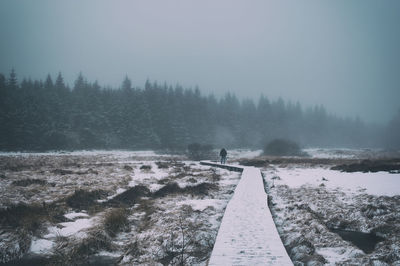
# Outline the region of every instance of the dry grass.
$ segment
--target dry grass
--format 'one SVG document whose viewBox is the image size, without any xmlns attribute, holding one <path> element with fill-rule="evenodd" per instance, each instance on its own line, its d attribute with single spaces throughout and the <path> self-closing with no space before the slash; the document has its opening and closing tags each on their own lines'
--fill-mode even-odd
<svg viewBox="0 0 400 266">
<path fill-rule="evenodd" d="M 143 165 L 139 168 L 143 171 L 150 171 L 152 167 L 151 165 Z"/>
<path fill-rule="evenodd" d="M 179 213 L 172 214 L 172 217 L 167 218 L 166 220 L 169 236 L 164 238 L 160 244 L 160 252 L 158 258 L 159 262 L 164 265 L 189 265 L 202 263 L 208 259 L 212 250 L 216 234 L 204 233 L 204 228 L 207 227 L 203 221 L 192 222 L 195 215 L 193 209 L 189 206 L 185 206 L 181 208 Z M 168 223 L 172 221 L 172 225 Z"/>
<path fill-rule="evenodd" d="M 128 220 L 128 213 L 127 209 L 121 208 L 116 208 L 108 211 L 105 215 L 102 223 L 106 232 L 112 237 L 114 237 L 120 232 L 128 228 L 129 221 Z"/>
<path fill-rule="evenodd" d="M 133 171 L 133 168 L 132 167 L 128 165 L 124 165 L 123 169 L 127 171 Z"/>
<path fill-rule="evenodd" d="M 15 228 L 21 228 L 29 233 L 34 234 L 38 232 L 42 227 L 43 223 L 47 221 L 52 221 L 54 222 L 65 221 L 61 218 L 64 212 L 63 208 L 54 204 L 49 205 L 45 205 L 33 204 L 29 205 L 22 203 L 10 206 L 0 211 L 0 224 L 4 226 Z"/>
<path fill-rule="evenodd" d="M 125 205 L 134 205 L 141 197 L 148 196 L 150 193 L 149 189 L 145 186 L 139 185 L 134 187 L 133 187 L 118 195 L 107 202 L 106 205 L 116 206 Z"/>
<path fill-rule="evenodd" d="M 154 221 L 151 219 L 153 214 L 157 212 L 159 210 L 158 209 L 155 204 L 154 200 L 150 199 L 142 199 L 139 203 L 138 207 L 134 210 L 139 213 L 141 212 L 144 213 L 140 220 L 137 224 L 137 231 L 140 232 L 144 232 L 154 224 Z"/>
<path fill-rule="evenodd" d="M 23 197 L 31 202 L 30 205 L 17 207 L 3 218 L 5 213 L 0 213 L 0 225 L 14 223 L 17 227 L 10 229 L 10 235 L 16 235 L 18 231 L 23 232 L 15 242 L 22 242 L 19 256 L 28 251 L 33 236 L 41 238 L 48 233 L 41 229 L 67 221 L 63 214 L 71 211 L 86 210 L 89 215 L 95 214 L 104 218 L 91 229 L 84 231 L 85 238 L 63 237 L 54 238 L 56 244 L 53 255 L 50 259 L 50 265 L 91 265 L 98 259 L 100 251 L 121 252 L 127 255 L 130 263 L 145 264 L 150 261 L 156 263 L 169 253 L 166 248 L 172 244 L 179 249 L 179 260 L 176 256 L 171 263 L 204 261 L 211 251 L 216 233 L 210 233 L 209 215 L 203 215 L 201 219 L 197 218 L 201 212 L 190 210 L 191 217 L 185 220 L 173 238 L 173 243 L 166 243 L 165 253 L 157 251 L 157 244 L 167 230 L 166 225 L 173 231 L 179 214 L 166 223 L 160 222 L 170 212 L 177 214 L 179 207 L 171 204 L 175 197 L 190 197 L 203 198 L 214 194 L 219 189 L 218 182 L 220 176 L 218 172 L 195 168 L 197 164 L 188 165 L 180 161 L 161 161 L 165 158 L 156 158 L 156 166 L 170 176 L 158 183 L 165 185 L 160 191 L 153 193 L 149 190 L 148 183 L 131 188 L 127 186 L 134 173 L 127 173 L 136 170 L 153 177 L 152 164 L 146 162 L 128 163 L 107 163 L 108 158 L 100 156 L 60 156 L 48 155 L 50 156 L 10 159 L 5 162 L 0 160 L 0 176 L 0 180 L 11 189 L 1 197 L 4 206 L 10 205 Z M 107 202 L 99 203 L 98 199 L 104 199 L 109 195 L 115 193 L 118 188 L 128 189 Z M 186 239 L 184 243 L 180 242 L 183 230 Z M 22 179 L 29 180 L 24 183 L 11 183 Z M 182 187 L 174 183 L 178 177 Z M 45 201 L 54 203 L 41 204 Z M 42 186 L 40 180 L 46 182 Z M 99 176 L 95 176 L 98 171 Z"/>
<path fill-rule="evenodd" d="M 213 182 L 217 182 L 220 181 L 221 177 L 221 175 L 217 173 L 217 172 L 215 168 L 211 168 L 210 170 L 211 174 L 210 173 L 210 178 Z"/>
<path fill-rule="evenodd" d="M 175 182 L 171 182 L 161 188 L 157 191 L 153 193 L 153 197 L 159 198 L 160 197 L 164 197 L 169 195 L 180 194 L 189 194 L 193 196 L 197 195 L 198 196 L 202 196 L 209 195 L 209 191 L 213 190 L 215 191 L 219 189 L 218 185 L 217 184 L 209 183 L 204 182 L 197 185 L 191 186 L 187 186 L 183 188 L 182 188 Z"/>
<path fill-rule="evenodd" d="M 73 208 L 78 209 L 87 209 L 92 206 L 97 204 L 96 200 L 103 198 L 104 198 L 109 195 L 106 191 L 102 190 L 96 190 L 90 191 L 78 189 L 70 196 L 66 198 L 66 201 L 67 205 Z"/>
<path fill-rule="evenodd" d="M 44 180 L 40 179 L 33 179 L 27 178 L 29 179 L 16 180 L 12 182 L 12 185 L 16 186 L 20 186 L 24 187 L 29 186 L 35 184 L 41 185 L 45 185 L 48 183 Z"/>
<path fill-rule="evenodd" d="M 0 262 L 5 262 L 20 257 L 29 250 L 33 236 L 39 237 L 46 231 L 46 227 L 50 223 L 66 222 L 66 218 L 63 216 L 64 212 L 64 207 L 55 204 L 45 205 L 33 204 L 29 205 L 21 203 L 19 204 L 10 206 L 0 211 L 1 244 L 0 247 Z"/>
<path fill-rule="evenodd" d="M 155 163 L 159 169 L 168 169 L 170 165 L 170 162 L 166 162 L 159 161 L 155 162 Z"/>
<path fill-rule="evenodd" d="M 113 246 L 111 238 L 102 230 L 99 228 L 93 228 L 89 233 L 87 238 L 81 239 L 77 239 L 59 238 L 54 254 L 50 259 L 49 265 L 88 265 L 90 262 L 90 257 L 95 254 L 102 250 L 107 251 L 114 251 L 115 247 Z"/>
<path fill-rule="evenodd" d="M 376 259 L 391 265 L 400 259 L 396 250 L 400 243 L 398 236 L 400 232 L 399 221 L 400 196 L 376 196 L 365 194 L 347 196 L 343 191 L 328 191 L 323 187 L 312 188 L 305 186 L 292 189 L 285 185 L 279 185 L 269 191 L 268 203 L 281 236 L 290 256 L 295 263 L 317 263 L 322 264 L 324 261 L 312 247 L 340 247 L 352 249 L 352 245 L 343 239 L 334 229 L 357 232 L 364 232 L 368 231 L 375 235 L 385 238 L 375 246 L 369 254 L 366 250 L 358 255 L 352 255 L 339 263 L 354 265 L 368 265 Z M 281 199 L 275 203 L 274 198 Z"/>
</svg>

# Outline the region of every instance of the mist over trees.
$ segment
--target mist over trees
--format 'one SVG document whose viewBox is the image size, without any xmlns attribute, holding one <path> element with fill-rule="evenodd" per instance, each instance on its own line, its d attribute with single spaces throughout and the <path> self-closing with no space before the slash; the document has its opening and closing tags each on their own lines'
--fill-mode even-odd
<svg viewBox="0 0 400 266">
<path fill-rule="evenodd" d="M 400 149 L 400 110 L 399 110 L 395 117 L 391 120 L 386 128 L 384 145 L 386 149 Z"/>
<path fill-rule="evenodd" d="M 305 109 L 298 103 L 285 102 L 282 98 L 273 102 L 263 95 L 256 102 L 246 99 L 241 101 L 234 95 L 229 93 L 219 99 L 213 96 L 203 96 L 198 88 L 190 89 L 147 81 L 143 88 L 135 88 L 127 76 L 119 89 L 103 88 L 96 82 L 88 82 L 81 73 L 71 89 L 64 82 L 61 73 L 54 79 L 49 74 L 45 81 L 26 79 L 19 83 L 13 69 L 8 77 L 0 73 L 0 150 L 118 149 L 151 149 L 182 150 L 192 143 L 210 144 L 218 147 L 223 146 L 231 148 L 262 148 L 264 144 L 275 138 L 289 139 L 305 146 L 324 147 L 376 147 L 394 142 L 399 148 L 400 122 L 400 112 L 385 130 L 387 143 L 383 143 L 381 137 L 383 129 L 376 126 L 369 125 L 357 118 L 342 118 L 329 114 L 322 105 Z"/>
</svg>

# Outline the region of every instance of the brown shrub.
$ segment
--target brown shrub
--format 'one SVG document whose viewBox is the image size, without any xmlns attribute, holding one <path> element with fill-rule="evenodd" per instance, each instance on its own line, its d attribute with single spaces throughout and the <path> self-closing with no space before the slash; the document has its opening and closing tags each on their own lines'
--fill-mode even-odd
<svg viewBox="0 0 400 266">
<path fill-rule="evenodd" d="M 24 187 L 29 186 L 34 184 L 45 185 L 47 182 L 45 180 L 37 179 L 32 179 L 28 178 L 28 179 L 17 180 L 12 182 L 12 185 L 17 186 L 22 186 Z"/>
<path fill-rule="evenodd" d="M 147 171 L 151 170 L 152 166 L 151 168 L 151 165 L 143 165 L 139 168 L 142 170 Z"/>
<path fill-rule="evenodd" d="M 171 182 L 166 185 L 155 192 L 153 194 L 154 197 L 163 197 L 172 194 L 179 194 L 177 193 L 183 194 L 187 193 L 193 195 L 209 195 L 209 190 L 218 190 L 218 185 L 210 183 L 201 183 L 197 185 L 193 186 L 187 186 L 183 188 L 182 188 L 175 182 Z"/>
<path fill-rule="evenodd" d="M 154 197 L 162 197 L 167 196 L 167 195 L 181 192 L 181 187 L 175 182 L 171 182 L 169 183 L 155 192 L 153 194 Z"/>
<path fill-rule="evenodd" d="M 117 233 L 118 233 L 125 229 L 128 225 L 128 212 L 126 209 L 122 208 L 116 208 L 109 211 L 108 211 L 104 217 L 103 223 L 105 231 L 112 237 L 115 237 Z"/>
<path fill-rule="evenodd" d="M 24 230 L 30 233 L 35 234 L 38 230 L 42 228 L 43 223 L 46 221 L 61 222 L 65 221 L 65 217 L 63 217 L 63 212 L 62 208 L 58 207 L 54 204 L 48 205 L 43 205 L 35 204 L 29 205 L 22 203 L 10 206 L 4 209 L 0 210 L 0 224 L 14 228 L 19 228 Z"/>
<path fill-rule="evenodd" d="M 160 169 L 168 169 L 169 167 L 169 163 L 167 162 L 163 162 L 159 161 L 155 163 L 158 167 Z"/>
<path fill-rule="evenodd" d="M 92 206 L 98 204 L 94 201 L 105 197 L 109 194 L 107 192 L 103 190 L 99 190 L 89 191 L 78 189 L 80 190 L 75 190 L 74 194 L 70 195 L 72 196 L 67 197 L 66 201 L 67 205 L 73 208 L 80 209 L 86 209 Z"/>
<path fill-rule="evenodd" d="M 132 167 L 128 165 L 124 165 L 123 169 L 124 167 L 124 170 L 131 171 L 134 169 Z"/>
<path fill-rule="evenodd" d="M 101 230 L 95 229 L 90 232 L 88 237 L 77 242 L 76 240 L 72 240 L 64 238 L 60 238 L 54 254 L 50 259 L 49 265 L 89 265 L 92 256 L 101 250 L 112 251 L 115 249 L 109 236 Z"/>
<path fill-rule="evenodd" d="M 132 205 L 136 203 L 140 197 L 147 196 L 150 192 L 148 188 L 142 185 L 138 185 L 138 186 L 133 187 L 120 194 L 108 201 L 106 204 L 116 206 L 123 204 L 121 205 Z"/>
<path fill-rule="evenodd" d="M 212 190 L 218 190 L 218 185 L 210 183 L 200 183 L 200 184 L 193 186 L 188 186 L 183 189 L 184 192 L 189 193 L 192 195 L 209 195 L 209 191 Z"/>
</svg>

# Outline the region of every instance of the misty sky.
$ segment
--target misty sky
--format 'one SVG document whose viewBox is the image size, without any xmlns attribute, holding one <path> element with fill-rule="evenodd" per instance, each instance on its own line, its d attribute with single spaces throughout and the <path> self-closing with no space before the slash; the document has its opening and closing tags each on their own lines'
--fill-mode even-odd
<svg viewBox="0 0 400 266">
<path fill-rule="evenodd" d="M 55 0 L 0 0 L 0 72 L 8 75 L 13 66 L 16 70 L 19 78 L 44 79 L 48 73 L 54 76 L 60 71 L 71 86 L 81 70 L 89 81 L 98 80 L 101 85 L 119 87 L 125 75 L 130 77 L 134 85 L 142 87 L 147 78 L 174 85 L 178 82 L 185 87 L 199 86 L 204 94 L 213 93 L 219 96 L 230 91 L 242 98 L 247 97 L 258 98 L 261 93 L 273 100 L 281 97 L 286 100 L 299 101 L 305 106 L 323 103 L 330 112 L 340 115 L 358 116 L 367 121 L 383 123 L 391 119 L 400 107 L 400 0 L 388 0 L 291 1 L 285 0 L 268 1 L 262 0 L 241 1 L 227 0 L 181 0 L 110 1 L 92 0 L 61 1 Z"/>
</svg>

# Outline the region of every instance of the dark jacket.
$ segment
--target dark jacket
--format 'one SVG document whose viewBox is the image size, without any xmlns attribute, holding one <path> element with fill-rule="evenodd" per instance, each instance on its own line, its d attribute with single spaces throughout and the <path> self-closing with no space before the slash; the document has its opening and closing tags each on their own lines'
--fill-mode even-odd
<svg viewBox="0 0 400 266">
<path fill-rule="evenodd" d="M 227 155 L 227 151 L 223 148 L 222 150 L 221 148 L 220 155 L 222 157 L 226 157 Z"/>
</svg>

